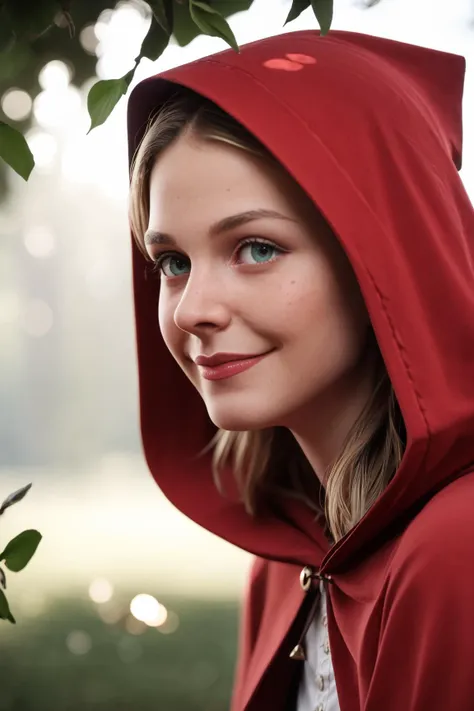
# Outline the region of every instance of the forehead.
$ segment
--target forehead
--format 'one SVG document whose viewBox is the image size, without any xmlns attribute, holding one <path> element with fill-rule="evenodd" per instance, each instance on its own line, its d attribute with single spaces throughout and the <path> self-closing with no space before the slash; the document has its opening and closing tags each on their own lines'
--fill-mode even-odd
<svg viewBox="0 0 474 711">
<path fill-rule="evenodd" d="M 293 214 L 297 206 L 294 201 L 301 201 L 301 191 L 286 173 L 277 164 L 254 155 L 242 148 L 233 146 L 220 140 L 201 139 L 181 137 L 161 154 L 156 161 L 151 174 L 150 185 L 150 227 L 165 230 L 164 221 L 183 223 L 212 215 L 212 220 L 221 219 L 229 214 L 254 209 L 285 209 Z"/>
</svg>

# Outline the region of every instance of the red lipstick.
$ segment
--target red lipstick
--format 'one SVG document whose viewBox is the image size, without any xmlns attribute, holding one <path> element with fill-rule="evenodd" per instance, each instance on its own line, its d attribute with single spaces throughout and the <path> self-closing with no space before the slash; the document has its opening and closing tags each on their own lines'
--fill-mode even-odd
<svg viewBox="0 0 474 711">
<path fill-rule="evenodd" d="M 211 356 L 198 356 L 195 360 L 196 365 L 200 366 L 202 375 L 205 379 L 212 380 L 217 380 L 231 377 L 240 373 L 252 367 L 262 360 L 268 353 L 253 355 L 246 354 L 218 353 Z"/>
</svg>

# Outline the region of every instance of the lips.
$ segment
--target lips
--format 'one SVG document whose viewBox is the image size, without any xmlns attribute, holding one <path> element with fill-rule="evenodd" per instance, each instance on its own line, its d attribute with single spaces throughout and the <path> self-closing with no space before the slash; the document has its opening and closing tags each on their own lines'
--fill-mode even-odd
<svg viewBox="0 0 474 711">
<path fill-rule="evenodd" d="M 220 381 L 229 379 L 251 368 L 256 365 L 266 357 L 270 352 L 255 355 L 220 353 L 209 357 L 203 356 L 199 356 L 195 359 L 195 363 L 200 367 L 200 374 L 205 380 L 214 381 Z"/>
<path fill-rule="evenodd" d="M 223 353 L 217 353 L 211 356 L 199 355 L 194 360 L 195 364 L 199 366 L 204 366 L 210 368 L 235 361 L 242 361 L 260 357 L 266 354 L 259 354 L 227 353 L 221 352 Z"/>
</svg>

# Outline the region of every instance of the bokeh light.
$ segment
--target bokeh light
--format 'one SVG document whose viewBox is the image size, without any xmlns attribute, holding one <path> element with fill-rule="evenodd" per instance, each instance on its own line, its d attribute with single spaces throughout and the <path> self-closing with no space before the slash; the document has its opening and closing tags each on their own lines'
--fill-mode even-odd
<svg viewBox="0 0 474 711">
<path fill-rule="evenodd" d="M 45 65 L 38 74 L 38 81 L 43 90 L 55 90 L 68 88 L 72 75 L 71 70 L 67 64 L 59 60 L 52 60 Z"/>
<path fill-rule="evenodd" d="M 107 34 L 107 27 L 111 20 L 114 14 L 114 10 L 108 8 L 103 10 L 100 14 L 96 23 L 95 22 L 94 31 L 99 42 L 102 42 L 106 38 Z"/>
<path fill-rule="evenodd" d="M 114 592 L 114 589 L 112 585 L 107 579 L 103 578 L 100 578 L 93 580 L 89 587 L 89 595 L 92 600 L 97 603 L 105 603 L 111 600 Z"/>
<path fill-rule="evenodd" d="M 79 37 L 80 42 L 83 48 L 88 54 L 95 55 L 99 40 L 95 31 L 95 26 L 91 24 L 84 27 L 81 31 Z"/>
<path fill-rule="evenodd" d="M 3 94 L 1 105 L 3 111 L 7 117 L 15 121 L 22 121 L 28 117 L 32 108 L 32 100 L 28 93 L 20 89 L 12 88 Z"/>
<path fill-rule="evenodd" d="M 34 225 L 27 230 L 24 235 L 24 240 L 25 248 L 31 256 L 42 259 L 49 257 L 55 252 L 55 238 L 51 229 L 45 225 Z"/>
<path fill-rule="evenodd" d="M 79 630 L 74 630 L 67 636 L 66 641 L 66 645 L 69 650 L 72 654 L 79 655 L 85 655 L 91 650 L 92 646 L 92 641 L 90 635 L 86 632 Z"/>
<path fill-rule="evenodd" d="M 33 105 L 33 110 L 37 123 L 42 127 L 48 129 L 56 129 L 61 128 L 63 132 L 68 132 L 68 127 L 77 121 L 78 115 L 83 107 L 81 93 L 76 87 L 70 86 L 62 87 L 52 88 L 39 93 L 35 99 Z"/>
<path fill-rule="evenodd" d="M 146 18 L 136 5 L 129 4 L 122 4 L 110 15 L 105 16 L 102 14 L 95 26 L 95 33 L 99 41 L 95 52 L 99 58 L 96 68 L 97 75 L 102 79 L 116 78 L 122 76 L 133 67 L 135 58 L 139 53 L 142 41 L 146 34 L 151 18 Z"/>
<path fill-rule="evenodd" d="M 166 622 L 167 616 L 167 609 L 157 601 L 153 596 L 146 594 L 139 594 L 132 599 L 130 606 L 130 610 L 133 616 L 138 620 L 143 622 L 149 626 L 158 627 Z"/>
</svg>

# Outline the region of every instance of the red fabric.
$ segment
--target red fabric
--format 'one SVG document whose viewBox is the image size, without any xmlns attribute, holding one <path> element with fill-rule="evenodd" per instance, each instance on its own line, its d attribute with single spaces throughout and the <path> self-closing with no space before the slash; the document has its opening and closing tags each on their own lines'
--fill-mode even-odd
<svg viewBox="0 0 474 711">
<path fill-rule="evenodd" d="M 331 550 L 311 515 L 299 502 L 290 502 L 284 518 L 251 519 L 237 502 L 219 495 L 212 480 L 209 459 L 195 457 L 214 432 L 202 402 L 164 347 L 157 325 L 158 282 L 146 277 L 146 263 L 135 246 L 133 255 L 142 434 L 150 471 L 167 497 L 186 515 L 214 533 L 258 556 L 253 570 L 243 618 L 239 660 L 232 711 L 286 711 L 288 691 L 298 663 L 287 658 L 301 631 L 298 619 L 304 596 L 298 581 L 300 567 L 309 564 L 332 576 L 328 599 L 329 633 L 341 711 L 473 711 L 474 693 L 470 677 L 474 659 L 474 214 L 457 172 L 461 162 L 461 103 L 465 62 L 461 57 L 360 34 L 334 31 L 324 38 L 305 30 L 251 43 L 235 54 L 231 49 L 143 81 L 132 93 L 129 105 L 130 156 L 134 153 L 150 115 L 181 84 L 214 100 L 255 134 L 309 194 L 333 228 L 354 267 L 405 422 L 409 439 L 401 467 L 381 497 L 354 529 Z"/>
</svg>

